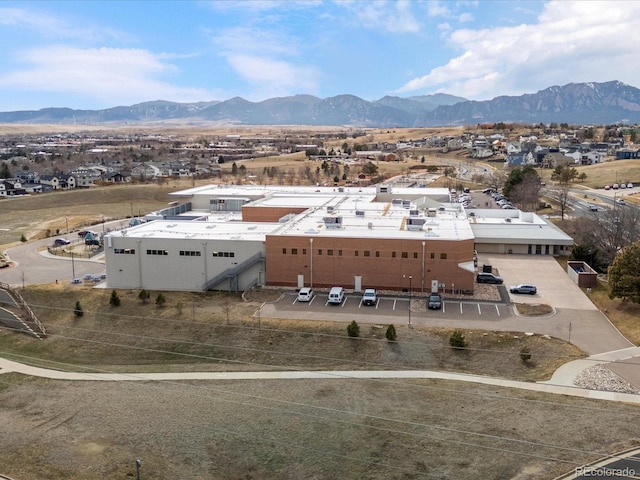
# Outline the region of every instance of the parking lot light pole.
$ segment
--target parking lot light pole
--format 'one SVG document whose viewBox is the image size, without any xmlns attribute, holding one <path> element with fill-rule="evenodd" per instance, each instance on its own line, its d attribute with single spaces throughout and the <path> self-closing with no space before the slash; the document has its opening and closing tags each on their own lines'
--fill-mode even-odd
<svg viewBox="0 0 640 480">
<path fill-rule="evenodd" d="M 140 459 L 136 459 L 136 479 L 139 480 L 140 480 L 140 468 L 142 464 L 142 462 Z"/>
<path fill-rule="evenodd" d="M 70 254 L 71 254 L 72 272 L 72 282 L 75 278 L 75 273 L 74 256 L 73 251 L 71 251 Z"/>
<path fill-rule="evenodd" d="M 412 293 L 412 276 L 410 275 L 408 276 L 409 280 L 409 301 L 408 322 L 408 328 L 412 329 L 411 313 Z M 403 274 L 403 278 L 405 277 Z"/>
</svg>

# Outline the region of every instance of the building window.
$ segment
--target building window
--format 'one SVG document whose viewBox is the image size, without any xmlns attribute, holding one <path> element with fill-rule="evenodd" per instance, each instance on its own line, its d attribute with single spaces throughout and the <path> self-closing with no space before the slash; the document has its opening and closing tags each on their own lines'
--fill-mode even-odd
<svg viewBox="0 0 640 480">
<path fill-rule="evenodd" d="M 408 252 L 402 252 L 401 257 L 404 258 L 408 258 Z"/>
<path fill-rule="evenodd" d="M 433 252 L 430 253 L 430 258 L 433 259 L 435 259 L 435 253 Z"/>
<path fill-rule="evenodd" d="M 378 251 L 375 252 L 375 257 L 380 257 L 380 252 Z"/>
<path fill-rule="evenodd" d="M 302 251 L 302 255 L 306 255 L 307 253 L 307 252 L 306 248 L 303 248 Z"/>
<path fill-rule="evenodd" d="M 413 252 L 413 257 L 414 259 L 418 259 L 418 252 Z"/>
<path fill-rule="evenodd" d="M 118 248 L 114 249 L 114 254 L 135 254 L 135 249 L 116 249 Z"/>
<path fill-rule="evenodd" d="M 396 258 L 396 253 L 397 252 L 393 251 L 391 253 L 392 258 Z"/>
<path fill-rule="evenodd" d="M 201 252 L 199 251 L 180 251 L 179 254 L 181 256 L 194 256 L 198 257 L 201 256 Z"/>
<path fill-rule="evenodd" d="M 339 249 L 338 252 L 338 256 L 342 256 L 342 254 L 343 254 L 341 249 Z"/>
<path fill-rule="evenodd" d="M 318 249 L 317 254 L 318 256 L 322 256 L 322 249 Z"/>
<path fill-rule="evenodd" d="M 166 256 L 168 255 L 168 251 L 166 250 L 162 250 L 150 249 L 148 250 L 147 251 L 147 255 L 159 255 Z"/>
<path fill-rule="evenodd" d="M 364 256 L 366 257 L 370 257 L 370 251 L 365 250 L 363 253 Z"/>
<path fill-rule="evenodd" d="M 291 254 L 293 255 L 297 255 L 298 253 L 298 249 L 296 248 L 292 248 L 291 250 Z"/>
<path fill-rule="evenodd" d="M 285 255 L 286 255 L 287 251 L 287 250 L 286 248 L 282 248 L 282 254 Z"/>
<path fill-rule="evenodd" d="M 354 256 L 358 257 L 359 255 L 359 251 L 355 250 L 354 252 Z"/>
<path fill-rule="evenodd" d="M 215 257 L 229 257 L 227 258 L 235 257 L 235 253 L 233 252 L 212 252 L 212 256 Z"/>
<path fill-rule="evenodd" d="M 440 259 L 445 260 L 447 259 L 447 253 L 441 253 L 440 255 Z"/>
<path fill-rule="evenodd" d="M 333 249 L 328 249 L 327 251 L 327 255 L 329 256 L 333 256 L 334 253 Z"/>
</svg>

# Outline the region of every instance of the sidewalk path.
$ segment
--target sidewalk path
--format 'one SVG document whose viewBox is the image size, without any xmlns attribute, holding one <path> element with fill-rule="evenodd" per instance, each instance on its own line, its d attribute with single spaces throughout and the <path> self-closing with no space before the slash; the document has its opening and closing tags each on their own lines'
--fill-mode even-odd
<svg viewBox="0 0 640 480">
<path fill-rule="evenodd" d="M 95 373 L 67 372 L 36 367 L 0 358 L 0 374 L 12 372 L 49 379 L 85 381 L 173 381 L 196 380 L 285 380 L 308 379 L 342 380 L 361 379 L 428 379 L 451 380 L 547 393 L 592 399 L 640 404 L 640 395 L 590 390 L 575 387 L 516 381 L 477 375 L 418 370 L 412 371 L 397 370 L 371 371 L 276 371 L 254 372 L 199 372 L 169 373 Z"/>
</svg>

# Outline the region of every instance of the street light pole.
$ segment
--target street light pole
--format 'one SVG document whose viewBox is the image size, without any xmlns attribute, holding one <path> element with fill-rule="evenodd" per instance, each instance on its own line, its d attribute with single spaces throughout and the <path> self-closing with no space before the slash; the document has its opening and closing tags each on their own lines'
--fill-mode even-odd
<svg viewBox="0 0 640 480">
<path fill-rule="evenodd" d="M 136 479 L 139 480 L 140 480 L 140 468 L 142 464 L 142 462 L 140 459 L 136 459 Z"/>
<path fill-rule="evenodd" d="M 408 322 L 408 328 L 412 328 L 411 312 L 412 304 L 412 277 L 410 274 L 409 279 L 409 301 Z"/>
<path fill-rule="evenodd" d="M 72 282 L 75 278 L 75 270 L 74 259 L 74 255 L 72 251 L 71 253 L 72 271 Z"/>
</svg>

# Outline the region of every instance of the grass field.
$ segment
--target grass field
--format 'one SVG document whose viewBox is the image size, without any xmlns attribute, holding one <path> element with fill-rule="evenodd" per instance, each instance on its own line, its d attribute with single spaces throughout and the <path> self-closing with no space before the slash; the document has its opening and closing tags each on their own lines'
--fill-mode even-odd
<svg viewBox="0 0 640 480">
<path fill-rule="evenodd" d="M 607 452 L 621 450 L 639 440 L 634 424 L 639 413 L 636 407 L 445 381 L 340 380 L 340 369 L 431 369 L 474 373 L 532 381 L 546 378 L 562 363 L 581 356 L 581 352 L 559 340 L 518 334 L 464 330 L 470 349 L 456 352 L 448 347 L 449 330 L 398 326 L 398 342 L 390 343 L 384 338 L 385 326 L 362 326 L 360 339 L 348 338 L 345 324 L 257 318 L 254 314 L 261 302 L 277 297 L 278 291 L 249 292 L 248 301 L 218 293 L 200 294 L 165 292 L 167 302 L 161 309 L 154 304 L 155 291 L 144 305 L 135 291 L 119 291 L 121 307 L 109 306 L 110 291 L 56 285 L 27 287 L 23 294 L 51 335 L 43 341 L 5 331 L 0 333 L 0 351 L 3 356 L 53 368 L 92 371 L 142 372 L 146 371 L 335 369 L 336 380 L 190 382 L 78 383 L 28 379 L 13 375 L 0 375 L 0 420 L 4 424 L 0 444 L 0 472 L 17 478 L 80 479 L 124 478 L 133 475 L 135 458 L 143 458 L 145 478 L 163 479 L 312 478 L 324 479 L 453 478 L 457 479 L 550 478 Z M 519 357 L 523 347 L 529 348 L 533 359 L 526 365 Z M 85 314 L 76 319 L 72 308 L 79 299 Z"/>
</svg>

